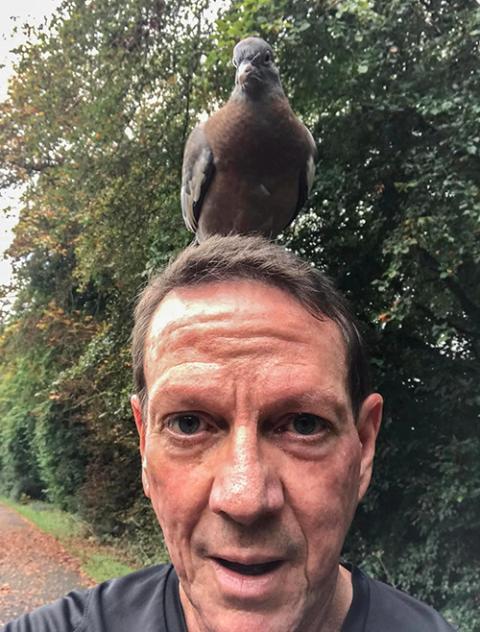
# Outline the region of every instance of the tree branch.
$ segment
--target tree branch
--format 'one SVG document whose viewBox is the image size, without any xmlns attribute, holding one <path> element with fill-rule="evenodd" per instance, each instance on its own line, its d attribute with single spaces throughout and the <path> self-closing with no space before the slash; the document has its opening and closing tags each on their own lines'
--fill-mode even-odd
<svg viewBox="0 0 480 632">
<path fill-rule="evenodd" d="M 456 297 L 462 308 L 474 322 L 480 322 L 480 306 L 473 302 L 460 285 L 453 277 L 448 277 L 441 279 L 452 294 Z M 428 251 L 420 247 L 416 248 L 421 260 L 427 267 L 438 275 L 440 271 L 440 266 L 438 262 Z"/>
</svg>

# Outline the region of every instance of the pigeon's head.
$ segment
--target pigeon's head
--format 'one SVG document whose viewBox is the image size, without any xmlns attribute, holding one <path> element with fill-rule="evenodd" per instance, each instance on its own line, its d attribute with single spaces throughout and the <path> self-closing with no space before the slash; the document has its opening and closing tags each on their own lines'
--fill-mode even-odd
<svg viewBox="0 0 480 632">
<path fill-rule="evenodd" d="M 258 96 L 270 92 L 276 92 L 283 95 L 283 93 L 278 70 L 274 63 L 272 47 L 261 38 L 253 37 L 249 37 L 240 41 L 235 47 L 233 53 L 233 63 L 236 68 L 236 74 L 235 81 L 236 85 L 235 90 L 251 96 Z"/>
</svg>

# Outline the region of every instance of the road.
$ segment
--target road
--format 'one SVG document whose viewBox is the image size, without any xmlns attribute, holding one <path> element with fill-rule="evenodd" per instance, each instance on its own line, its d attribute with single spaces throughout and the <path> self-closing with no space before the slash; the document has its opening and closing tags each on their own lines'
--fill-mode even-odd
<svg viewBox="0 0 480 632">
<path fill-rule="evenodd" d="M 93 583 L 81 573 L 79 563 L 68 554 L 53 536 L 46 534 L 12 510 L 0 504 L 0 626 L 26 612 L 54 600 L 75 588 L 85 588 Z"/>
</svg>

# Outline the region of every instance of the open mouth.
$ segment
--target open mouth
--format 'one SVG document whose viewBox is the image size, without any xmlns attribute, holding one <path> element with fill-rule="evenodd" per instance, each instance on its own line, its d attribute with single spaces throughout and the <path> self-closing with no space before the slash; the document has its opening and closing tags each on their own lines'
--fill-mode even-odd
<svg viewBox="0 0 480 632">
<path fill-rule="evenodd" d="M 246 565 L 226 560 L 222 558 L 213 558 L 217 563 L 230 570 L 243 575 L 252 576 L 257 576 L 269 573 L 279 568 L 283 561 L 274 561 L 256 564 L 252 564 Z"/>
</svg>

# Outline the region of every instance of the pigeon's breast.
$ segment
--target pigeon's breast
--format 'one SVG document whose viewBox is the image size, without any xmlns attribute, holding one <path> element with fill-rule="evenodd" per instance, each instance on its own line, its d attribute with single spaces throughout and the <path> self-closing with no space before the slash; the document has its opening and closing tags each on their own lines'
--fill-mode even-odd
<svg viewBox="0 0 480 632">
<path fill-rule="evenodd" d="M 257 177 L 261 174 L 267 177 L 272 176 L 276 179 L 284 173 L 300 170 L 307 160 L 307 145 L 303 127 L 296 118 L 286 101 L 280 100 L 265 105 L 261 104 L 230 101 L 210 118 L 205 125 L 205 132 L 214 157 L 216 171 L 233 171 Z"/>
</svg>

